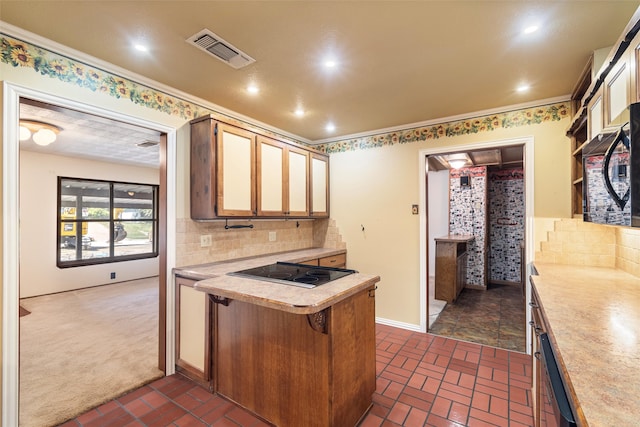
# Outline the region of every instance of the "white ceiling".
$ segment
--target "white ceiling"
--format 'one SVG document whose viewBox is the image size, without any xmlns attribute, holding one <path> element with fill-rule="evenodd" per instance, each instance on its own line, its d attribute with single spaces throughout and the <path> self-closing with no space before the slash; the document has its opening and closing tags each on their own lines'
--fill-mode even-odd
<svg viewBox="0 0 640 427">
<path fill-rule="evenodd" d="M 77 111 L 59 107 L 30 100 L 22 99 L 20 105 L 20 120 L 35 120 L 56 126 L 61 129 L 55 142 L 47 146 L 40 146 L 34 143 L 31 139 L 20 142 L 20 148 L 24 150 L 74 157 L 146 167 L 159 167 L 159 150 L 160 132 Z M 140 143 L 157 143 L 152 145 L 140 147 Z"/>
<path fill-rule="evenodd" d="M 0 20 L 26 30 L 214 104 L 316 143 L 344 136 L 562 96 L 570 94 L 592 51 L 614 45 L 638 6 L 638 1 L 227 1 L 20 1 L 2 1 Z M 236 70 L 187 43 L 185 40 L 206 27 L 257 60 L 252 65 Z M 329 72 L 320 65 L 328 53 L 335 56 L 339 65 Z M 535 23 L 541 28 L 529 36 L 523 35 L 522 28 Z M 131 47 L 136 42 L 147 43 L 150 52 L 140 53 Z M 260 93 L 251 96 L 245 89 L 250 82 L 259 85 Z M 521 94 L 514 89 L 523 82 L 531 85 L 530 91 Z M 89 146 L 92 129 L 75 145 Z M 125 136 L 140 139 L 126 133 L 106 137 L 111 143 Z M 292 113 L 299 104 L 307 113 L 301 118 Z M 327 121 L 335 122 L 335 132 L 325 131 Z M 128 153 L 117 154 L 122 161 L 138 156 Z M 121 149 L 107 144 L 103 154 Z M 64 129 L 80 128 L 70 123 L 61 125 Z"/>
</svg>

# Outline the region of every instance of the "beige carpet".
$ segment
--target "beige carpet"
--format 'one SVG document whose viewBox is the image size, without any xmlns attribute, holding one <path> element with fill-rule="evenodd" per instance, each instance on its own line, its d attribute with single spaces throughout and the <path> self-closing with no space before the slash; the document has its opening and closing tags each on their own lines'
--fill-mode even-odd
<svg viewBox="0 0 640 427">
<path fill-rule="evenodd" d="M 157 369 L 158 351 L 158 281 L 157 277 L 44 296 L 22 299 L 19 303 L 32 314 L 20 318 L 20 427 L 42 427 L 56 425 L 131 390 L 162 376 L 163 372 Z"/>
</svg>

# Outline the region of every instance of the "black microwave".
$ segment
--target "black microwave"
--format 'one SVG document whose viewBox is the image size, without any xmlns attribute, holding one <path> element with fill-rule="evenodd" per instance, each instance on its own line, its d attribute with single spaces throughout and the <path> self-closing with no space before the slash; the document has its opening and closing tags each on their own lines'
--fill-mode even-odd
<svg viewBox="0 0 640 427">
<path fill-rule="evenodd" d="M 640 103 L 633 103 L 615 120 L 619 125 L 605 129 L 593 138 L 582 149 L 583 180 L 583 221 L 605 224 L 640 227 Z"/>
</svg>

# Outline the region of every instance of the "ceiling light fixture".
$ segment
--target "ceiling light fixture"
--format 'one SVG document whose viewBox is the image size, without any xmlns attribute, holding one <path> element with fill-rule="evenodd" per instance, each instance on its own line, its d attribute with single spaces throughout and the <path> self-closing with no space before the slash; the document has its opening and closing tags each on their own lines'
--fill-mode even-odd
<svg viewBox="0 0 640 427">
<path fill-rule="evenodd" d="M 294 113 L 296 116 L 300 117 L 304 116 L 305 113 L 303 109 L 301 108 L 297 108 Z"/>
<path fill-rule="evenodd" d="M 20 141 L 25 141 L 31 138 L 37 145 L 46 146 L 52 143 L 56 140 L 58 134 L 62 129 L 52 124 L 33 120 L 20 120 Z"/>
<path fill-rule="evenodd" d="M 529 90 L 530 88 L 530 86 L 526 84 L 521 84 L 523 85 L 518 86 L 516 90 L 518 91 L 516 92 L 525 92 Z"/>
<path fill-rule="evenodd" d="M 451 160 L 449 161 L 449 165 L 454 169 L 459 169 L 466 165 L 466 161 L 462 159 L 458 160 Z"/>
<path fill-rule="evenodd" d="M 329 122 L 326 126 L 326 130 L 330 132 L 333 132 L 335 129 L 335 125 L 333 123 Z"/>
<path fill-rule="evenodd" d="M 259 92 L 259 88 L 255 85 L 252 84 L 247 87 L 247 91 L 252 94 L 257 94 Z"/>
<path fill-rule="evenodd" d="M 134 47 L 137 50 L 141 52 L 148 52 L 148 47 L 146 45 L 140 44 L 135 44 Z"/>
<path fill-rule="evenodd" d="M 524 34 L 531 34 L 537 31 L 540 28 L 536 25 L 533 25 L 526 27 L 523 31 Z"/>
<path fill-rule="evenodd" d="M 452 169 L 459 169 L 468 165 L 472 165 L 473 164 L 468 154 L 463 152 L 464 153 L 456 153 L 450 154 L 443 156 L 446 161 Z"/>
</svg>

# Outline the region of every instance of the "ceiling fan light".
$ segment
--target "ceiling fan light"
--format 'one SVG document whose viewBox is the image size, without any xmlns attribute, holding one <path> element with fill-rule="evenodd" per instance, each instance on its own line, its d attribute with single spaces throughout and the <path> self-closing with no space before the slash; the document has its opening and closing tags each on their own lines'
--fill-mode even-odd
<svg viewBox="0 0 640 427">
<path fill-rule="evenodd" d="M 20 126 L 19 129 L 19 139 L 20 141 L 24 141 L 28 140 L 31 136 L 31 132 L 28 128 L 24 126 Z"/>
<path fill-rule="evenodd" d="M 55 132 L 49 129 L 41 129 L 33 134 L 33 141 L 37 144 L 42 146 L 46 146 L 52 143 L 56 140 L 56 136 Z"/>
</svg>

